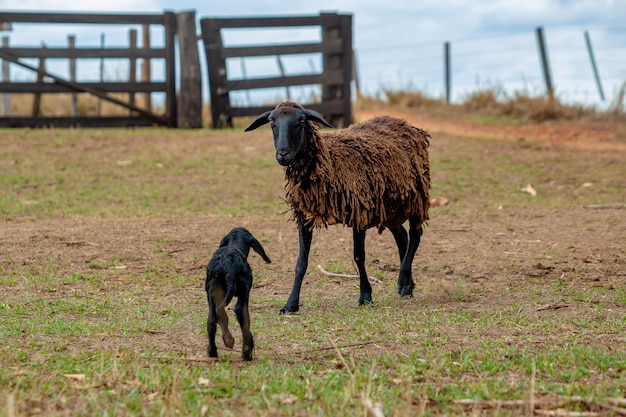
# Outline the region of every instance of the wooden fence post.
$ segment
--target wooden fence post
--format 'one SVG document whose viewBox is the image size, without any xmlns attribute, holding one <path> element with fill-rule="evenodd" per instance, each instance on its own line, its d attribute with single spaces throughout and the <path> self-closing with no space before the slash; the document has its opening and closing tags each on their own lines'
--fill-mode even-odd
<svg viewBox="0 0 626 417">
<path fill-rule="evenodd" d="M 589 56 L 596 83 L 601 100 L 604 102 L 605 98 L 601 82 L 594 55 L 591 42 L 588 31 L 584 31 L 584 35 Z"/>
<path fill-rule="evenodd" d="M 328 73 L 338 70 L 342 70 L 344 84 L 338 84 L 322 85 L 322 102 L 340 99 L 343 101 L 343 126 L 347 127 L 352 121 L 350 93 L 351 93 L 352 63 L 352 15 L 338 15 L 334 13 L 320 13 L 322 24 L 322 43 L 331 42 L 334 40 L 341 40 L 343 48 L 342 53 L 325 53 L 323 56 L 323 72 Z M 336 115 L 330 115 L 330 124 L 337 124 Z"/>
<path fill-rule="evenodd" d="M 100 64 L 99 68 L 100 76 L 100 83 L 104 83 L 104 58 L 100 56 Z M 102 98 L 98 97 L 97 111 L 97 115 L 101 117 L 102 111 Z M 105 44 L 105 34 L 101 32 L 100 43 L 101 49 L 104 50 Z"/>
<path fill-rule="evenodd" d="M 11 96 L 7 93 L 2 93 L 2 104 L 3 110 L 2 114 L 8 118 L 11 114 Z M 3 58 L 2 63 L 2 82 L 10 82 L 9 61 Z M 2 36 L 2 48 L 9 48 L 9 36 Z"/>
<path fill-rule="evenodd" d="M 195 15 L 195 11 L 189 11 L 176 14 L 178 40 L 179 44 L 181 77 L 179 97 L 178 127 L 189 128 L 202 128 L 202 94 L 201 73 L 197 42 L 198 44 L 198 39 L 196 31 Z"/>
<path fill-rule="evenodd" d="M 151 67 L 150 58 L 143 58 L 142 65 L 142 76 L 141 78 L 143 82 L 151 82 Z M 145 51 L 150 49 L 150 25 L 144 24 L 142 27 L 142 47 Z M 151 93 L 148 92 L 144 94 L 144 105 L 147 110 L 151 110 Z"/>
<path fill-rule="evenodd" d="M 37 117 L 41 116 L 41 93 L 37 91 L 34 95 L 32 110 L 32 116 Z M 37 83 L 41 85 L 44 81 L 46 71 L 45 68 L 45 62 L 46 60 L 44 56 L 39 59 L 39 65 L 37 75 Z M 45 49 L 46 47 L 44 43 L 42 43 L 42 49 Z"/>
<path fill-rule="evenodd" d="M 135 84 L 136 80 L 137 46 L 137 30 L 132 28 L 129 32 L 129 48 L 133 54 L 130 59 L 129 72 L 129 81 L 131 84 Z M 135 93 L 132 91 L 129 95 L 129 103 L 134 106 L 135 104 Z M 132 113 L 129 109 L 127 114 L 131 115 Z"/>
<path fill-rule="evenodd" d="M 451 95 L 451 72 L 450 49 L 450 42 L 446 41 L 444 44 L 444 73 L 445 91 L 446 103 L 450 105 Z"/>
<path fill-rule="evenodd" d="M 553 87 L 552 82 L 549 66 L 548 56 L 543 33 L 543 27 L 536 27 L 536 33 L 542 67 L 547 93 L 550 100 L 554 99 Z"/>
<path fill-rule="evenodd" d="M 73 117 L 77 117 L 79 112 L 78 107 L 78 98 L 77 93 L 73 92 L 71 95 L 71 109 Z M 69 64 L 70 82 L 76 82 L 76 58 L 69 58 Z M 68 49 L 75 49 L 75 41 L 76 39 L 75 35 L 68 35 Z"/>
</svg>

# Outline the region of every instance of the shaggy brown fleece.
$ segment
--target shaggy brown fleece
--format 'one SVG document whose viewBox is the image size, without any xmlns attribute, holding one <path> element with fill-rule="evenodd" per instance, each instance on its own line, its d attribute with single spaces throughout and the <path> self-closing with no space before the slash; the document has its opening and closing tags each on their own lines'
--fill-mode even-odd
<svg viewBox="0 0 626 417">
<path fill-rule="evenodd" d="M 362 230 L 377 226 L 380 232 L 387 226 L 395 226 L 403 223 L 409 216 L 417 215 L 421 225 L 428 220 L 430 181 L 428 149 L 430 135 L 401 119 L 383 116 L 334 132 L 320 133 L 314 123 L 308 122 L 305 131 L 307 141 L 297 161 L 286 168 L 286 200 L 291 206 L 294 218 L 301 220 L 313 227 L 319 227 L 339 223 Z M 282 104 L 281 112 L 289 113 L 289 107 L 300 107 L 295 103 L 288 102 Z"/>
</svg>

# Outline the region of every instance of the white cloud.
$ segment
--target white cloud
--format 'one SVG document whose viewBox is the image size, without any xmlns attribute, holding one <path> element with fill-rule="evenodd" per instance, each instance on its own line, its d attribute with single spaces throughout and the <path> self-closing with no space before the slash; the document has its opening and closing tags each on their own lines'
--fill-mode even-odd
<svg viewBox="0 0 626 417">
<path fill-rule="evenodd" d="M 157 0 L 81 0 L 0 0 L 0 9 L 8 11 L 34 11 L 38 12 L 57 11 L 76 12 L 80 11 L 107 12 L 125 11 L 158 12 L 162 10 Z"/>
</svg>

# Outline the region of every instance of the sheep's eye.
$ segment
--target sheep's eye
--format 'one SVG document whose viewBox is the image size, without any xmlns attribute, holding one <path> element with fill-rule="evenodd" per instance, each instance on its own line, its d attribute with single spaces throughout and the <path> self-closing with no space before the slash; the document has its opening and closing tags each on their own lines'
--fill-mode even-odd
<svg viewBox="0 0 626 417">
<path fill-rule="evenodd" d="M 300 124 L 304 124 L 306 122 L 306 118 L 303 117 L 299 119 Z"/>
</svg>

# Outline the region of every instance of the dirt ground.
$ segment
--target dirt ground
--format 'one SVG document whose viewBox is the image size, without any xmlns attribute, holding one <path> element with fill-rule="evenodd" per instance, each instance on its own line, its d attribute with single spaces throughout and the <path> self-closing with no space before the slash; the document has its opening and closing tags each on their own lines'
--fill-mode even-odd
<svg viewBox="0 0 626 417">
<path fill-rule="evenodd" d="M 616 208 L 586 209 L 579 206 L 556 210 L 540 209 L 521 212 L 491 211 L 481 206 L 452 215 L 435 206 L 414 264 L 417 286 L 413 302 L 432 304 L 438 308 L 462 306 L 465 311 L 480 311 L 485 307 L 506 309 L 516 305 L 530 316 L 557 315 L 562 318 L 563 332 L 579 334 L 579 340 L 609 346 L 623 345 L 626 336 L 612 333 L 602 334 L 580 325 L 584 313 L 575 305 L 569 305 L 554 293 L 536 296 L 548 309 L 538 309 L 531 296 L 538 286 L 545 286 L 560 280 L 573 291 L 616 290 L 626 282 L 626 226 L 624 204 L 626 200 L 626 179 L 622 179 Z M 240 224 L 262 231 L 269 243 L 265 248 L 274 263 L 264 266 L 257 255 L 251 257 L 252 268 L 263 272 L 264 280 L 252 290 L 258 296 L 276 296 L 284 302 L 292 285 L 293 267 L 297 252 L 297 233 L 294 225 L 279 213 L 273 218 L 258 218 L 252 213 L 244 219 L 187 215 L 169 218 L 142 216 L 130 218 L 113 216 L 73 216 L 41 219 L 15 218 L 1 221 L 0 251 L 1 265 L 6 272 L 17 266 L 37 272 L 54 270 L 55 274 L 93 273 L 90 264 L 117 265 L 96 272 L 103 278 L 98 284 L 100 292 L 108 292 L 127 284 L 130 278 L 152 269 L 168 253 L 168 268 L 190 275 L 188 289 L 195 291 L 194 297 L 201 301 L 204 265 L 226 229 Z M 597 166 L 626 160 L 625 126 L 567 122 L 522 126 L 477 125 L 458 121 L 446 121 L 409 112 L 392 112 L 428 130 L 437 138 L 437 146 L 454 146 L 459 136 L 483 136 L 530 142 L 538 149 L 559 149 L 584 153 Z M 347 284 L 345 279 L 325 279 L 315 271 L 316 265 L 351 264 L 351 232 L 339 226 L 315 233 L 309 271 L 302 293 L 303 313 L 312 308 L 329 309 L 339 300 L 359 298 L 355 280 Z M 177 350 L 204 354 L 206 347 L 203 337 L 189 337 L 198 330 L 181 327 L 165 334 L 147 335 L 128 342 L 139 344 L 149 342 L 158 351 Z M 369 273 L 375 274 L 397 269 L 397 254 L 390 234 L 369 232 L 366 243 Z M 394 282 L 374 286 L 374 302 L 395 303 Z M 288 344 L 264 344 L 262 340 L 258 351 L 269 354 L 302 349 Z M 597 313 L 598 319 L 605 315 L 626 315 L 626 305 L 612 302 Z M 36 288 L 40 295 L 49 297 L 71 293 L 77 289 L 69 286 L 58 288 Z M 552 336 L 534 335 L 534 343 L 550 344 Z M 13 288 L 18 293 L 33 291 L 27 282 Z M 460 334 L 446 343 L 467 342 L 468 335 Z M 499 329 L 504 338 L 524 329 Z M 83 343 L 101 346 L 106 340 L 87 340 Z M 381 346 L 367 345 L 359 355 Z M 375 113 L 356 114 L 361 121 Z M 136 138 L 134 144 L 128 143 L 126 147 L 139 146 L 140 138 Z M 521 343 L 522 339 L 510 337 L 510 343 Z M 270 140 L 257 146 L 272 147 Z M 229 135 L 228 141 L 236 140 L 237 135 Z M 522 291 L 507 291 L 511 286 Z M 206 254 L 206 258 L 191 255 Z"/>
</svg>

